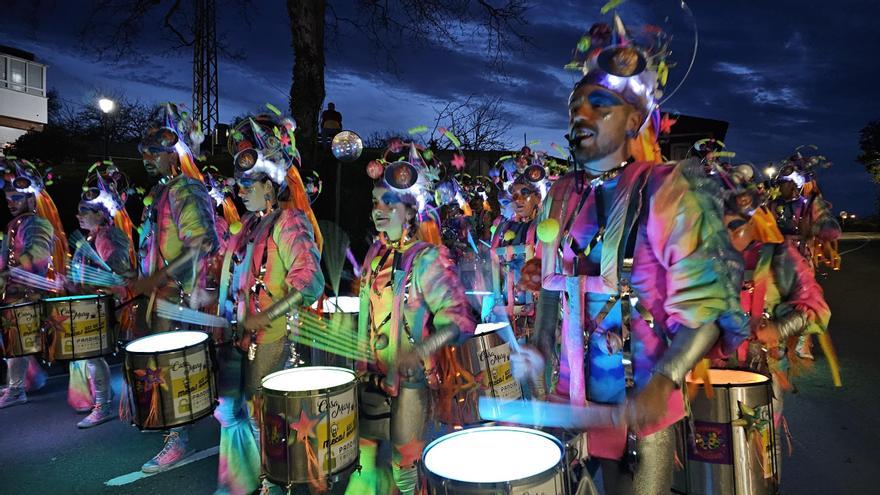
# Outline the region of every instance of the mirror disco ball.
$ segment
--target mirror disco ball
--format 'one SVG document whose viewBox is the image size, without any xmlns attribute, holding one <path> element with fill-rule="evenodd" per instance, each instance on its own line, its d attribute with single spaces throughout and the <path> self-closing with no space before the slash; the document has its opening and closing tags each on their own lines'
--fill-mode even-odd
<svg viewBox="0 0 880 495">
<path fill-rule="evenodd" d="M 342 131 L 335 136 L 331 143 L 331 151 L 335 158 L 344 162 L 352 162 L 358 159 L 361 155 L 363 151 L 363 142 L 360 136 L 351 131 Z"/>
</svg>

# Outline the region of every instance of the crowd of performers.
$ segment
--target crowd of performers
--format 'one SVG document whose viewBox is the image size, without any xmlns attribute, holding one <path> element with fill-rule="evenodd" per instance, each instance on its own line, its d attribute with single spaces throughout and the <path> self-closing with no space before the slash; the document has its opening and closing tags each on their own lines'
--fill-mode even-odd
<svg viewBox="0 0 880 495">
<path fill-rule="evenodd" d="M 781 421 L 783 393 L 792 387 L 790 373 L 811 358 L 809 336 L 818 335 L 839 382 L 827 329 L 830 315 L 815 271 L 840 266 L 835 244 L 840 231 L 814 181 L 824 159 L 801 149 L 780 164 L 771 178 L 749 164 L 734 164 L 720 140 L 696 142 L 689 159 L 663 163 L 657 144 L 657 96 L 666 80 L 658 75 L 657 60 L 633 70 L 633 43 L 627 43 L 621 25 L 594 25 L 580 67 L 584 73 L 568 98 L 570 165 L 528 147 L 499 161 L 487 177 L 473 178 L 441 163 L 433 151 L 415 142 L 396 140 L 367 169 L 373 181 L 371 218 L 377 234 L 360 270 L 356 335 L 360 443 L 359 466 L 348 481 L 348 493 L 417 492 L 420 485 L 418 463 L 424 445 L 439 432 L 461 426 L 462 368 L 454 349 L 473 336 L 478 323 L 509 323 L 510 360 L 525 399 L 582 407 L 591 404 L 615 406 L 601 425 L 557 431 L 577 451 L 570 475 L 579 493 L 591 493 L 595 479 L 602 479 L 605 493 L 669 494 L 675 455 L 674 425 L 687 416 L 687 373 L 699 374 L 706 366 L 746 368 L 771 376 L 777 423 Z M 8 157 L 3 160 L 3 185 L 12 219 L 5 230 L 0 265 L 4 308 L 58 294 L 107 294 L 125 305 L 116 320 L 122 340 L 189 327 L 162 308 L 187 307 L 231 322 L 211 329 L 217 345 L 219 403 L 213 414 L 221 426 L 217 493 L 251 493 L 261 486 L 259 387 L 265 375 L 303 363 L 306 347 L 294 337 L 301 315 L 325 294 L 321 260 L 323 239 L 300 174 L 293 122 L 274 111 L 241 119 L 229 135 L 234 178 L 197 165 L 202 134 L 189 115 L 173 104 L 158 106 L 139 146 L 145 168 L 156 181 L 144 198 L 144 212 L 137 229 L 125 210 L 126 198 L 134 192 L 123 171 L 111 163 L 96 164 L 85 179 L 77 216 L 81 230 L 67 237 L 46 187 L 52 180 L 28 161 Z M 89 414 L 76 425 L 86 429 L 130 413 L 126 396 L 113 408 L 108 364 L 101 356 L 70 362 L 69 404 Z M 0 408 L 27 404 L 26 387 L 39 387 L 41 369 L 33 356 L 7 358 L 8 383 L 0 399 Z M 163 449 L 141 467 L 146 474 L 168 469 L 191 455 L 186 425 L 168 430 Z M 236 194 L 247 211 L 240 218 L 231 195 Z"/>
</svg>

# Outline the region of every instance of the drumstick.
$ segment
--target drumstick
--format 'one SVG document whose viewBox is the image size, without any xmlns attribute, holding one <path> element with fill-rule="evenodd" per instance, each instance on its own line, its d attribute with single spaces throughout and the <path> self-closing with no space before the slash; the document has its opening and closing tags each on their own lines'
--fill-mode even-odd
<svg viewBox="0 0 880 495">
<path fill-rule="evenodd" d="M 106 263 L 94 249 L 81 232 L 77 230 L 72 233 L 69 238 L 69 244 L 74 252 L 73 257 L 75 260 L 78 255 L 82 255 L 97 263 L 105 270 L 112 272 L 111 268 Z"/>
<path fill-rule="evenodd" d="M 580 429 L 610 427 L 615 428 L 624 425 L 624 405 L 602 405 L 594 404 L 587 407 L 579 407 L 568 404 L 560 404 L 538 401 L 504 400 L 486 397 L 479 397 L 479 404 L 480 415 L 482 419 L 508 422 L 538 426 Z"/>
<path fill-rule="evenodd" d="M 49 279 L 43 276 L 37 275 L 17 267 L 10 267 L 9 272 L 10 278 L 17 283 L 41 290 L 52 292 L 59 292 L 63 285 L 59 274 L 56 279 Z"/>
</svg>

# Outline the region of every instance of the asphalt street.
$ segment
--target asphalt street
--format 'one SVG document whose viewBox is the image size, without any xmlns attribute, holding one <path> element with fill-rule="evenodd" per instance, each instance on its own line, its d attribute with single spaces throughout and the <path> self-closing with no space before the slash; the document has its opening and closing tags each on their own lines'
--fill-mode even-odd
<svg viewBox="0 0 880 495">
<path fill-rule="evenodd" d="M 877 313 L 880 309 L 880 242 L 856 237 L 842 242 L 843 268 L 820 279 L 833 313 L 830 329 L 840 357 L 844 387 L 836 390 L 832 385 L 826 362 L 820 353 L 812 373 L 795 379 L 799 391 L 786 397 L 785 410 L 793 440 L 793 454 L 784 460 L 783 485 L 785 494 L 879 493 L 873 480 L 880 462 L 878 447 L 880 443 L 880 398 L 876 384 L 880 374 L 880 336 Z M 89 430 L 78 430 L 75 425 L 82 416 L 73 412 L 65 402 L 67 382 L 66 375 L 57 375 L 39 392 L 31 394 L 27 405 L 0 410 L 0 494 L 210 494 L 215 490 L 217 463 L 215 451 L 219 437 L 217 421 L 209 417 L 196 423 L 191 430 L 191 444 L 199 451 L 198 460 L 164 473 L 143 478 L 138 474 L 141 464 L 162 448 L 162 433 L 141 433 L 134 427 L 114 421 Z M 119 393 L 120 371 L 117 365 L 113 369 L 115 392 Z"/>
</svg>

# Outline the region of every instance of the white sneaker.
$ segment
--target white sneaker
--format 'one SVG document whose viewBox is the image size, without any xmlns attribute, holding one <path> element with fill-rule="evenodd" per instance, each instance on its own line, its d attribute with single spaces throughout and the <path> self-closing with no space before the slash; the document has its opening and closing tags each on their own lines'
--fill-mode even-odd
<svg viewBox="0 0 880 495">
<path fill-rule="evenodd" d="M 14 406 L 24 404 L 27 402 L 27 397 L 24 389 L 17 389 L 7 388 L 0 397 L 0 409 Z"/>
</svg>

